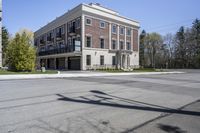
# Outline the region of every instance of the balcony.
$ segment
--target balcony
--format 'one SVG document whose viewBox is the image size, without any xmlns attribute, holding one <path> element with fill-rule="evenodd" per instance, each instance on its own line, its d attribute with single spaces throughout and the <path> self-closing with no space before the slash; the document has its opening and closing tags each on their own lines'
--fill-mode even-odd
<svg viewBox="0 0 200 133">
<path fill-rule="evenodd" d="M 56 33 L 56 40 L 61 40 L 62 39 L 62 35 L 61 32 L 57 32 L 59 33 Z"/>
<path fill-rule="evenodd" d="M 68 31 L 69 35 L 74 36 L 72 35 L 76 35 L 76 31 L 75 26 L 71 26 L 73 27 L 70 27 L 69 32 Z"/>
<path fill-rule="evenodd" d="M 42 38 L 42 40 L 40 40 L 40 44 L 42 45 L 46 43 L 45 42 Z"/>
<path fill-rule="evenodd" d="M 49 43 L 54 41 L 54 38 L 50 37 L 47 37 L 47 42 Z"/>
<path fill-rule="evenodd" d="M 50 55 L 57 54 L 65 53 L 69 52 L 68 48 L 66 47 L 62 48 L 58 48 L 50 50 L 43 51 L 39 51 L 38 54 L 40 56 Z"/>
<path fill-rule="evenodd" d="M 78 48 L 75 47 L 75 45 L 70 45 L 72 46 L 66 46 L 62 48 L 57 48 L 50 50 L 43 51 L 39 51 L 38 54 L 40 56 L 50 55 L 57 54 L 67 53 L 77 51 L 81 51 L 76 49 Z"/>
</svg>

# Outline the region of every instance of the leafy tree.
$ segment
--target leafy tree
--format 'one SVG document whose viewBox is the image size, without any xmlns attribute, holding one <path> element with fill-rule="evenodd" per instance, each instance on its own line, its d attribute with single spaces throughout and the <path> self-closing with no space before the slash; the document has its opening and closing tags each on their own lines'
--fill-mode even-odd
<svg viewBox="0 0 200 133">
<path fill-rule="evenodd" d="M 30 39 L 31 39 L 27 34 L 26 32 L 19 33 L 17 33 L 14 38 L 10 42 L 7 49 L 7 63 L 9 66 L 11 70 L 20 71 L 33 71 L 35 67 L 36 53 L 35 49 L 32 45 Z"/>
<path fill-rule="evenodd" d="M 145 38 L 145 50 L 148 52 L 146 52 L 148 56 L 149 60 L 151 63 L 151 67 L 155 67 L 156 61 L 155 56 L 156 58 L 156 53 L 159 52 L 160 48 L 161 50 L 161 46 L 163 43 L 162 36 L 160 34 L 153 32 L 155 33 L 148 33 Z"/>
<path fill-rule="evenodd" d="M 9 34 L 7 29 L 3 26 L 2 29 L 2 55 L 3 61 L 3 65 L 5 65 L 6 51 L 6 49 L 9 43 Z"/>
<path fill-rule="evenodd" d="M 164 50 L 168 52 L 166 53 L 168 57 L 167 56 L 168 60 L 168 61 L 166 65 L 168 65 L 166 66 L 170 68 L 174 67 L 173 61 L 174 59 L 174 36 L 171 34 L 170 33 L 166 34 L 163 38 L 164 43 L 166 46 L 166 50 Z"/>
</svg>

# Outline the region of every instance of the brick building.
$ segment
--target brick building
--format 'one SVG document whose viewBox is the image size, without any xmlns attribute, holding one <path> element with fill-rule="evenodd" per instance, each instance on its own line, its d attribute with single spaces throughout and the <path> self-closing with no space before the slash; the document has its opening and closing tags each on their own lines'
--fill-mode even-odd
<svg viewBox="0 0 200 133">
<path fill-rule="evenodd" d="M 38 67 L 44 66 L 48 69 L 54 69 L 77 70 L 83 70 L 101 68 L 122 68 L 126 69 L 128 68 L 139 67 L 139 40 L 138 36 L 139 24 L 138 22 L 125 17 L 121 16 L 115 11 L 105 8 L 98 4 L 81 4 L 49 23 L 34 33 L 34 41 L 37 48 L 37 57 Z"/>
</svg>

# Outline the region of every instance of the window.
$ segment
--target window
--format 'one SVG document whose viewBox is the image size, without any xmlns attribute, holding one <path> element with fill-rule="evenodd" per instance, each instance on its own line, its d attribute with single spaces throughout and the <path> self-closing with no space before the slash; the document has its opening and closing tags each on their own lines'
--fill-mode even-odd
<svg viewBox="0 0 200 133">
<path fill-rule="evenodd" d="M 79 17 L 76 21 L 76 29 L 80 28 L 81 22 Z"/>
<path fill-rule="evenodd" d="M 86 36 L 86 47 L 91 47 L 91 36 Z"/>
<path fill-rule="evenodd" d="M 104 56 L 102 54 L 100 57 L 100 65 L 104 65 Z"/>
<path fill-rule="evenodd" d="M 57 38 L 61 38 L 63 33 L 64 33 L 64 31 L 63 27 L 58 27 L 56 30 L 56 36 Z"/>
<path fill-rule="evenodd" d="M 102 48 L 103 50 L 104 46 L 104 39 L 102 38 L 100 38 L 100 48 Z"/>
<path fill-rule="evenodd" d="M 120 41 L 120 49 L 124 49 L 124 42 L 122 41 Z"/>
<path fill-rule="evenodd" d="M 131 36 L 131 29 L 129 27 L 127 30 L 127 36 Z"/>
<path fill-rule="evenodd" d="M 92 20 L 88 18 L 86 20 L 86 24 L 89 25 L 93 24 L 92 23 Z"/>
<path fill-rule="evenodd" d="M 89 66 L 91 65 L 91 55 L 86 55 L 86 65 Z"/>
<path fill-rule="evenodd" d="M 116 40 L 112 40 L 112 49 L 116 49 Z"/>
<path fill-rule="evenodd" d="M 113 66 L 116 65 L 116 56 L 112 56 L 112 64 Z"/>
<path fill-rule="evenodd" d="M 127 42 L 127 50 L 131 50 L 131 47 L 130 42 Z"/>
<path fill-rule="evenodd" d="M 100 28 L 105 28 L 105 22 L 104 21 L 100 21 Z"/>
<path fill-rule="evenodd" d="M 117 26 L 116 25 L 112 25 L 112 33 L 117 33 Z"/>
<path fill-rule="evenodd" d="M 123 35 L 124 33 L 124 27 L 120 27 L 120 34 Z"/>
</svg>

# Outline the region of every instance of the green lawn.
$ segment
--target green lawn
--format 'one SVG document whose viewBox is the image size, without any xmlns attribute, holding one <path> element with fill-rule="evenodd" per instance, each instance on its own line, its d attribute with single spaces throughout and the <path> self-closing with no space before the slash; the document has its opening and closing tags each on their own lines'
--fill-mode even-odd
<svg viewBox="0 0 200 133">
<path fill-rule="evenodd" d="M 39 71 L 25 72 L 17 72 L 5 70 L 0 69 L 0 75 L 6 75 L 19 74 L 57 74 L 57 71 L 53 70 L 46 70 L 46 72 L 42 72 L 38 70 Z"/>
<path fill-rule="evenodd" d="M 140 69 L 135 69 L 131 71 L 118 70 L 114 69 L 99 69 L 95 71 L 107 72 L 114 73 L 128 72 L 161 72 L 165 71 L 160 69 L 146 68 L 138 68 Z"/>
</svg>

